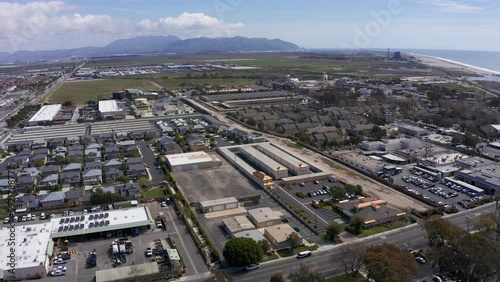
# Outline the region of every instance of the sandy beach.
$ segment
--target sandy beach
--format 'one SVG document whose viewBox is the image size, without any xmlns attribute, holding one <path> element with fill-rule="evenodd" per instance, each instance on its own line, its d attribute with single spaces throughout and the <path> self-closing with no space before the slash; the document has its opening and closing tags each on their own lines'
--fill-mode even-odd
<svg viewBox="0 0 500 282">
<path fill-rule="evenodd" d="M 439 68 L 446 69 L 459 72 L 463 72 L 470 73 L 471 76 L 489 76 L 491 75 L 500 76 L 500 72 L 498 72 L 478 67 L 446 59 L 429 56 L 414 54 L 412 54 L 417 60 L 423 64 L 427 65 L 434 68 Z"/>
</svg>

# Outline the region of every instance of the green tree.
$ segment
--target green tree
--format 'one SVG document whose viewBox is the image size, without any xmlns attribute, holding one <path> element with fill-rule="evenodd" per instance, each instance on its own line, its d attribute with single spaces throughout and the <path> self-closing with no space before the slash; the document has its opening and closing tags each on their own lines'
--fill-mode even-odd
<svg viewBox="0 0 500 282">
<path fill-rule="evenodd" d="M 40 167 L 44 166 L 45 163 L 44 160 L 40 159 L 36 160 L 34 163 L 35 167 L 39 168 Z"/>
<path fill-rule="evenodd" d="M 366 248 L 363 244 L 358 242 L 354 242 L 349 244 L 345 246 L 341 253 L 340 257 L 342 261 L 342 265 L 346 274 L 356 278 L 364 264 L 364 260 L 366 255 Z M 336 256 L 331 259 L 334 261 L 338 259 L 338 256 Z"/>
<path fill-rule="evenodd" d="M 270 282 L 284 282 L 286 281 L 281 273 L 276 273 L 272 275 L 270 279 Z"/>
<path fill-rule="evenodd" d="M 336 199 L 343 199 L 341 198 L 345 197 L 346 191 L 344 188 L 340 187 L 334 187 L 331 191 L 330 193 L 333 198 Z"/>
<path fill-rule="evenodd" d="M 325 235 L 325 239 L 329 241 L 334 242 L 338 239 L 338 235 L 339 235 L 342 229 L 340 225 L 334 221 L 327 226 L 326 234 Z"/>
<path fill-rule="evenodd" d="M 91 204 L 95 205 L 104 204 L 108 204 L 127 200 L 126 198 L 119 194 L 110 192 L 111 191 L 104 192 L 101 188 L 97 188 L 92 192 L 90 196 L 90 200 Z"/>
<path fill-rule="evenodd" d="M 143 177 L 139 177 L 138 182 L 138 184 L 142 187 L 146 187 L 151 185 L 151 180 L 147 179 L 149 178 Z"/>
<path fill-rule="evenodd" d="M 378 282 L 393 281 L 411 281 L 412 276 L 418 269 L 414 256 L 407 252 L 402 251 L 398 246 L 391 244 L 384 244 L 375 246 L 367 248 L 364 263 L 368 273 L 368 278 Z"/>
<path fill-rule="evenodd" d="M 229 265 L 234 266 L 243 266 L 259 262 L 262 258 L 263 252 L 262 247 L 254 240 L 250 238 L 231 238 L 226 244 L 223 250 L 223 254 L 225 258 Z"/>
<path fill-rule="evenodd" d="M 305 265 L 301 264 L 299 268 L 295 271 L 289 274 L 289 278 L 291 282 L 322 282 L 326 281 L 324 277 L 319 273 L 311 271 L 309 267 Z"/>
<path fill-rule="evenodd" d="M 289 244 L 292 250 L 294 250 L 299 246 L 302 244 L 302 239 L 298 233 L 294 232 L 287 236 L 287 241 Z"/>
<path fill-rule="evenodd" d="M 364 221 L 361 217 L 357 216 L 353 216 L 350 220 L 349 225 L 345 228 L 349 231 L 355 234 L 360 234 L 364 226 Z"/>
<path fill-rule="evenodd" d="M 261 247 L 263 251 L 263 253 L 268 253 L 271 249 L 270 243 L 267 240 L 263 239 L 258 242 Z"/>
</svg>

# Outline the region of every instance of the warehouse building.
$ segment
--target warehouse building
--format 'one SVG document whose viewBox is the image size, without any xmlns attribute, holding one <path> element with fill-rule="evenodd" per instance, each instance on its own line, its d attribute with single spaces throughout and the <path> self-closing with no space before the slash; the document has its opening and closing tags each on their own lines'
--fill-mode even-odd
<svg viewBox="0 0 500 282">
<path fill-rule="evenodd" d="M 202 151 L 198 151 L 194 152 L 184 153 L 178 154 L 166 155 L 170 170 L 173 172 L 177 172 L 209 168 L 221 166 L 223 161 L 214 155 L 210 155 Z"/>
<path fill-rule="evenodd" d="M 98 108 L 100 114 L 102 118 L 113 117 L 120 117 L 124 116 L 124 112 L 123 109 L 119 108 L 119 107 L 116 100 L 102 100 L 104 101 L 99 101 Z"/>
<path fill-rule="evenodd" d="M 258 228 L 268 227 L 271 226 L 281 224 L 281 213 L 272 210 L 271 208 L 267 207 L 262 207 L 264 208 L 260 208 L 249 210 L 248 212 L 248 216 L 251 222 Z"/>
<path fill-rule="evenodd" d="M 47 222 L 42 224 L 24 225 L 15 227 L 15 236 L 16 244 L 13 246 L 7 245 L 12 236 L 10 228 L 0 228 L 0 239 L 3 243 L 0 247 L 0 263 L 2 267 L 4 280 L 21 280 L 46 276 L 49 270 L 49 254 L 53 253 L 54 244 L 51 238 L 52 222 Z M 15 268 L 14 273 L 8 270 Z M 11 253 L 11 248 L 14 248 L 14 252 Z M 14 256 L 13 260 L 10 256 Z M 12 261 L 15 264 L 11 265 Z"/>
<path fill-rule="evenodd" d="M 54 118 L 61 109 L 62 105 L 60 104 L 56 104 L 54 105 L 46 105 L 41 108 L 28 122 L 29 127 L 30 126 L 34 126 L 47 123 L 53 121 Z"/>
<path fill-rule="evenodd" d="M 247 230 L 254 229 L 255 227 L 249 219 L 245 216 L 233 216 L 235 217 L 226 218 L 222 220 L 225 231 L 232 237 L 234 237 L 235 233 L 241 232 Z"/>
<path fill-rule="evenodd" d="M 259 143 L 256 147 L 256 149 L 262 152 L 274 160 L 282 164 L 290 170 L 293 174 L 297 175 L 301 175 L 310 173 L 309 165 L 287 153 L 281 150 L 274 146 L 270 143 Z"/>
<path fill-rule="evenodd" d="M 239 152 L 247 159 L 263 170 L 270 175 L 275 179 L 280 179 L 288 176 L 288 169 L 283 166 L 266 155 L 254 148 L 250 146 L 243 146 L 239 148 Z"/>
<path fill-rule="evenodd" d="M 95 238 L 118 237 L 127 234 L 139 233 L 140 229 L 144 230 L 149 229 L 154 220 L 147 206 L 141 206 L 101 212 L 93 212 L 88 214 L 72 216 L 67 216 L 59 218 L 54 218 L 51 220 L 52 224 L 52 239 L 63 238 L 68 238 L 83 239 L 89 237 Z"/>
<path fill-rule="evenodd" d="M 288 240 L 288 238 L 292 233 L 296 233 L 302 241 L 302 236 L 293 229 L 290 225 L 286 224 L 278 224 L 280 225 L 275 225 L 268 227 L 264 228 L 264 235 L 272 245 L 274 249 L 278 250 L 283 249 L 290 248 L 291 246 Z"/>
<path fill-rule="evenodd" d="M 204 201 L 199 203 L 199 207 L 200 209 L 203 213 L 207 213 L 212 212 L 238 208 L 238 200 L 234 197 L 228 197 L 230 198 L 225 198 L 214 200 Z"/>
<path fill-rule="evenodd" d="M 430 134 L 429 133 L 429 131 L 423 128 L 417 127 L 419 126 L 405 125 L 399 125 L 398 128 L 398 132 L 402 134 L 418 137 L 426 135 Z"/>
</svg>

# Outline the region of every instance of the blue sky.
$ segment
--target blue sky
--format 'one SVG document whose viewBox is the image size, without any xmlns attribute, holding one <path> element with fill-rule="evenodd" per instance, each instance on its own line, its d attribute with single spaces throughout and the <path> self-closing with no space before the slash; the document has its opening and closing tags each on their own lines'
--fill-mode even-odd
<svg viewBox="0 0 500 282">
<path fill-rule="evenodd" d="M 85 46 L 102 46 L 116 39 L 147 35 L 176 35 L 182 38 L 205 36 L 214 37 L 238 35 L 252 37 L 280 38 L 306 48 L 388 48 L 484 50 L 500 51 L 500 2 L 493 0 L 358 0 L 353 1 L 331 0 L 311 0 L 307 1 L 283 0 L 177 0 L 70 0 L 66 1 L 0 1 L 0 13 L 3 23 L 0 27 L 0 50 L 10 52 L 21 49 L 40 49 L 71 48 Z"/>
</svg>

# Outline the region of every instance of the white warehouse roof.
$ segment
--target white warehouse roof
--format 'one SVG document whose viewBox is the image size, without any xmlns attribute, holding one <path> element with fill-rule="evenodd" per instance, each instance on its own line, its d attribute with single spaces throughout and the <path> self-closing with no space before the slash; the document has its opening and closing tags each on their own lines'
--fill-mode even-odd
<svg viewBox="0 0 500 282">
<path fill-rule="evenodd" d="M 24 268 L 40 266 L 41 264 L 45 265 L 47 262 L 47 254 L 52 254 L 52 250 L 53 244 L 51 238 L 52 222 L 47 222 L 42 224 L 24 225 L 18 225 L 15 229 L 15 239 L 16 243 L 15 247 L 16 265 L 16 270 Z M 9 255 L 11 246 L 7 244 L 12 236 L 10 233 L 9 228 L 0 228 L 0 239 L 2 243 L 0 249 L 0 264 L 4 270 L 9 270 L 8 264 L 10 261 Z"/>
<path fill-rule="evenodd" d="M 53 119 L 57 114 L 61 108 L 61 104 L 56 104 L 52 105 L 45 105 L 28 121 L 31 122 L 48 121 L 52 121 Z"/>
<path fill-rule="evenodd" d="M 202 151 L 201 151 L 196 152 L 182 153 L 178 154 L 166 155 L 166 157 L 171 166 L 175 166 L 200 163 L 210 162 L 214 161 L 212 157 L 208 154 Z"/>
<path fill-rule="evenodd" d="M 103 113 L 110 112 L 114 112 L 121 111 L 121 110 L 118 106 L 117 102 L 114 100 L 102 100 L 104 101 L 99 101 L 99 103 L 98 107 L 100 112 Z"/>
</svg>

